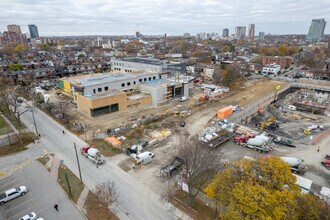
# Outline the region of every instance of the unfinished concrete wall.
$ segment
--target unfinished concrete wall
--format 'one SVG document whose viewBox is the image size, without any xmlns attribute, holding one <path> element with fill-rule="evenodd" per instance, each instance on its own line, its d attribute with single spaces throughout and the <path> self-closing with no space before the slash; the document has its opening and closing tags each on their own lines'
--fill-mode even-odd
<svg viewBox="0 0 330 220">
<path fill-rule="evenodd" d="M 259 108 L 267 108 L 271 103 L 274 99 L 275 93 L 275 91 L 266 95 L 261 99 L 249 105 L 244 109 L 238 112 L 237 112 L 230 117 L 229 116 L 229 121 L 233 122 L 234 123 L 246 123 L 250 121 L 253 115 L 257 113 Z M 309 83 L 295 82 L 293 83 L 292 83 L 282 87 L 277 93 L 279 97 L 284 94 L 289 92 L 297 88 L 300 89 L 302 88 L 307 89 L 323 91 L 330 91 L 330 87 L 328 83 L 318 83 L 316 82 L 312 84 Z"/>
</svg>

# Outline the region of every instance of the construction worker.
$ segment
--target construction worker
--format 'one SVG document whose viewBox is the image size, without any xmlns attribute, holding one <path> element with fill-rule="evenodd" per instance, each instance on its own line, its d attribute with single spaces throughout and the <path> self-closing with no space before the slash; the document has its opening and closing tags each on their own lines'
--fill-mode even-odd
<svg viewBox="0 0 330 220">
<path fill-rule="evenodd" d="M 320 146 L 317 147 L 317 152 L 320 152 Z"/>
</svg>

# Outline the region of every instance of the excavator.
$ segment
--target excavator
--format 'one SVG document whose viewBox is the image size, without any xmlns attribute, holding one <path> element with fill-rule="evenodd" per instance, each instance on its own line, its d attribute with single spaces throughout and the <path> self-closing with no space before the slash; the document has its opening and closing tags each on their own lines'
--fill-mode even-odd
<svg viewBox="0 0 330 220">
<path fill-rule="evenodd" d="M 278 126 L 276 122 L 276 121 L 275 117 L 271 114 L 266 121 L 262 122 L 260 126 L 260 129 L 263 130 L 264 130 L 266 126 L 267 126 L 273 130 L 276 130 Z"/>
</svg>

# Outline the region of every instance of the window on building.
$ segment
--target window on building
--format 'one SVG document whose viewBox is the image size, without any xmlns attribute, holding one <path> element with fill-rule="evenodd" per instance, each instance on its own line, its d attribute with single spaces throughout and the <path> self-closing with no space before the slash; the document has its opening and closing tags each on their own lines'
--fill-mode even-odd
<svg viewBox="0 0 330 220">
<path fill-rule="evenodd" d="M 142 82 L 142 79 L 139 79 L 139 82 Z"/>
<path fill-rule="evenodd" d="M 98 92 L 102 92 L 102 88 L 98 88 Z"/>
<path fill-rule="evenodd" d="M 151 77 L 149 77 L 148 79 L 150 82 L 151 78 Z"/>
<path fill-rule="evenodd" d="M 130 86 L 132 84 L 129 82 L 127 82 L 127 86 Z"/>
<path fill-rule="evenodd" d="M 154 80 L 157 78 L 154 76 L 153 79 Z"/>
<path fill-rule="evenodd" d="M 159 78 L 160 79 L 163 77 L 160 75 Z"/>
<path fill-rule="evenodd" d="M 93 93 L 96 93 L 96 91 L 97 90 L 93 89 Z"/>
<path fill-rule="evenodd" d="M 109 90 L 107 85 L 105 88 L 104 86 L 104 90 L 107 91 Z"/>
<path fill-rule="evenodd" d="M 147 80 L 147 78 L 144 78 L 145 83 Z"/>
<path fill-rule="evenodd" d="M 136 81 L 134 81 L 133 84 L 136 85 Z"/>
<path fill-rule="evenodd" d="M 122 83 L 121 86 L 124 87 L 125 87 L 125 83 Z"/>
</svg>

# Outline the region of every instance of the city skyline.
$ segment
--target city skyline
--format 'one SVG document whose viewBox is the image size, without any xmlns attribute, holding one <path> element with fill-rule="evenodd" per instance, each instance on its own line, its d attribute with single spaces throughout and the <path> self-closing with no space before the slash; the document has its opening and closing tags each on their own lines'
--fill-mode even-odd
<svg viewBox="0 0 330 220">
<path fill-rule="evenodd" d="M 61 36 L 84 35 L 134 35 L 136 31 L 149 35 L 154 34 L 181 35 L 186 32 L 193 34 L 201 32 L 215 32 L 220 34 L 224 28 L 228 28 L 230 33 L 234 33 L 236 26 L 247 26 L 254 23 L 256 27 L 255 33 L 262 32 L 274 34 L 307 34 L 312 19 L 323 18 L 327 21 L 330 20 L 328 9 L 330 5 L 330 1 L 289 1 L 279 0 L 268 2 L 260 0 L 252 3 L 240 0 L 231 2 L 210 0 L 201 2 L 195 0 L 174 2 L 168 1 L 142 1 L 133 0 L 124 2 L 100 0 L 94 1 L 84 0 L 80 1 L 76 0 L 67 1 L 63 0 L 43 0 L 39 1 L 31 0 L 26 1 L 14 0 L 9 4 L 4 2 L 0 3 L 0 32 L 5 31 L 8 24 L 15 24 L 20 25 L 23 33 L 29 33 L 28 24 L 34 24 L 38 26 L 40 36 Z M 330 34 L 329 27 L 326 27 L 324 34 Z"/>
</svg>

